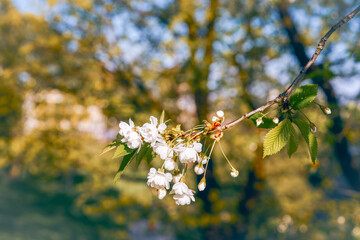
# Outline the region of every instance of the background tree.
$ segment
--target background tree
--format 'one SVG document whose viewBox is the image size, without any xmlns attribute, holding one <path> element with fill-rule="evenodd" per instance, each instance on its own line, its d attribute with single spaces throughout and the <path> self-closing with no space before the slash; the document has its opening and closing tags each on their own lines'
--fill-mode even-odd
<svg viewBox="0 0 360 240">
<path fill-rule="evenodd" d="M 143 163 L 137 171 L 130 169 L 116 185 L 111 182 L 118 164 L 111 160 L 109 155 L 98 156 L 106 142 L 117 134 L 119 121 L 132 117 L 138 122 L 146 122 L 149 115 L 158 116 L 164 108 L 172 120 L 189 127 L 211 117 L 218 109 L 224 110 L 226 120 L 234 119 L 259 106 L 285 88 L 307 61 L 318 41 L 328 28 L 353 8 L 355 1 L 201 1 L 137 1 L 89 0 L 47 1 L 24 10 L 22 1 L 1 0 L 0 5 L 0 103 L 0 159 L 3 197 L 0 206 L 1 215 L 10 219 L 2 228 L 4 238 L 13 238 L 54 239 L 58 238 L 117 239 L 156 237 L 196 239 L 203 238 L 222 239 L 226 238 L 267 239 L 351 239 L 360 237 L 358 193 L 359 183 L 359 86 L 357 81 L 359 56 L 359 20 L 355 19 L 333 35 L 322 55 L 306 76 L 307 80 L 318 84 L 321 89 L 320 103 L 330 106 L 333 112 L 330 121 L 314 108 L 305 113 L 318 125 L 320 148 L 318 159 L 320 168 L 312 168 L 304 143 L 300 143 L 300 150 L 290 160 L 284 153 L 262 160 L 262 142 L 266 131 L 256 129 L 249 120 L 225 133 L 223 144 L 226 153 L 240 171 L 239 178 L 232 180 L 223 164 L 223 156 L 216 149 L 208 177 L 207 190 L 199 195 L 195 204 L 187 207 L 176 207 L 170 199 L 161 202 L 154 198 L 144 182 L 149 166 Z M 23 209 L 15 207 L 14 201 L 22 203 Z M 37 10 L 37 14 L 28 14 L 25 10 Z M 46 235 L 40 229 L 49 229 Z M 46 207 L 38 208 L 39 203 Z"/>
</svg>

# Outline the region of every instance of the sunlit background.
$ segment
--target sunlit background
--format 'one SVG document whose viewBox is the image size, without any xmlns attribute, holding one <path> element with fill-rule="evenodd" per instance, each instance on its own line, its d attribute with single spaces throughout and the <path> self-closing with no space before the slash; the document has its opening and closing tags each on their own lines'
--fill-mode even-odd
<svg viewBox="0 0 360 240">
<path fill-rule="evenodd" d="M 248 120 L 225 132 L 222 144 L 226 153 L 240 173 L 238 178 L 231 178 L 229 168 L 219 149 L 215 149 L 207 181 L 207 189 L 189 206 L 176 206 L 170 195 L 160 201 L 146 184 L 146 176 L 150 166 L 159 167 L 162 162 L 154 161 L 149 165 L 143 162 L 137 170 L 132 165 L 114 186 L 112 181 L 119 164 L 110 154 L 99 156 L 102 150 L 117 134 L 119 121 L 131 118 L 140 126 L 152 115 L 158 117 L 164 108 L 172 124 L 181 123 L 186 129 L 210 117 L 219 109 L 225 112 L 225 121 L 230 121 L 259 106 L 285 89 L 314 51 L 319 40 L 332 25 L 356 7 L 357 2 L 353 0 L 309 0 L 303 1 L 257 0 L 0 0 L 0 239 L 60 239 L 135 239 L 139 240 L 208 239 L 360 239 L 360 16 L 356 17 L 332 36 L 322 54 L 309 72 L 304 83 L 319 83 L 318 102 L 331 107 L 333 114 L 329 117 L 324 115 L 315 104 L 305 112 L 318 127 L 319 151 L 318 158 L 319 166 L 312 166 L 304 141 L 300 142 L 299 150 L 290 160 L 285 151 L 262 160 L 262 142 L 267 130 L 259 130 Z M 189 185 L 196 190 L 196 175 Z"/>
</svg>

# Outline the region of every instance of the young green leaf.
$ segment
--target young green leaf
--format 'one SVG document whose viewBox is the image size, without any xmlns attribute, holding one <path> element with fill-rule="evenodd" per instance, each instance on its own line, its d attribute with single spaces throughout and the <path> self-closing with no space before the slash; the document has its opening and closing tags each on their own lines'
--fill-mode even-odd
<svg viewBox="0 0 360 240">
<path fill-rule="evenodd" d="M 317 87 L 319 87 L 315 84 L 309 84 L 300 87 L 296 89 L 290 97 L 290 105 L 294 110 L 298 110 L 306 107 L 316 98 L 317 92 Z"/>
<path fill-rule="evenodd" d="M 164 123 L 165 115 L 165 111 L 163 110 L 160 116 L 159 120 L 159 124 L 160 124 Z"/>
<path fill-rule="evenodd" d="M 151 162 L 155 157 L 156 156 L 155 153 L 152 148 L 149 148 L 147 152 L 146 153 L 145 157 L 148 164 L 152 163 Z"/>
<path fill-rule="evenodd" d="M 267 129 L 276 127 L 276 125 L 273 121 L 272 119 L 266 117 L 265 118 L 263 113 L 261 113 L 259 112 L 254 114 L 247 118 L 253 121 L 256 127 L 260 128 L 264 128 Z M 256 122 L 256 121 L 258 118 L 262 118 L 262 123 L 258 126 Z"/>
<path fill-rule="evenodd" d="M 303 120 L 299 119 L 294 119 L 293 121 L 300 131 L 305 140 L 307 144 L 309 143 L 309 139 L 310 127 L 309 123 Z"/>
<path fill-rule="evenodd" d="M 296 132 L 294 128 L 291 123 L 289 130 L 290 128 L 290 132 L 289 141 L 287 147 L 289 158 L 291 157 L 293 153 L 295 153 L 298 147 L 298 137 Z"/>
<path fill-rule="evenodd" d="M 133 157 L 137 150 L 136 149 L 134 150 L 129 154 L 125 156 L 124 157 L 116 174 L 114 178 L 113 183 L 115 184 L 116 182 L 121 176 L 122 175 L 125 168 L 130 162 L 133 158 Z"/>
<path fill-rule="evenodd" d="M 311 159 L 313 163 L 314 165 L 317 158 L 317 154 L 318 148 L 316 136 L 314 134 L 310 133 L 309 136 L 309 147 Z"/>
<path fill-rule="evenodd" d="M 145 157 L 147 152 L 150 150 L 151 150 L 150 145 L 149 143 L 145 143 L 141 148 L 137 155 L 136 156 L 136 168 L 138 168 L 138 167 L 141 162 Z"/>
<path fill-rule="evenodd" d="M 105 147 L 100 155 L 102 155 L 116 148 L 118 146 L 115 144 L 111 144 L 113 143 L 110 144 Z"/>
<path fill-rule="evenodd" d="M 124 156 L 127 155 L 133 151 L 133 149 L 131 149 L 125 144 L 127 143 L 121 143 L 117 148 L 112 158 L 113 159 L 119 158 Z"/>
<path fill-rule="evenodd" d="M 318 151 L 316 136 L 310 132 L 310 127 L 309 123 L 303 120 L 299 119 L 296 119 L 292 121 L 296 124 L 300 131 L 304 139 L 308 146 L 311 159 L 314 164 L 317 157 L 317 149 Z"/>
<path fill-rule="evenodd" d="M 113 142 L 111 143 L 105 147 L 100 155 L 102 155 L 114 149 L 121 144 L 123 143 L 121 141 L 122 137 L 118 134 L 115 140 L 111 141 Z"/>
<path fill-rule="evenodd" d="M 291 123 L 289 119 L 286 119 L 281 122 L 280 122 L 278 126 L 269 131 L 266 135 L 264 141 L 264 152 L 263 156 L 264 158 L 267 156 L 274 154 L 278 152 L 286 145 L 289 140 L 291 129 Z"/>
</svg>

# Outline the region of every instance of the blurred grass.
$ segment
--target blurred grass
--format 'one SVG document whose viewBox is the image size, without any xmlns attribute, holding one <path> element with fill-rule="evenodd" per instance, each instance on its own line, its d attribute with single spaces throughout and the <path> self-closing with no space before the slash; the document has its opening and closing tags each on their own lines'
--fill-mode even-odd
<svg viewBox="0 0 360 240">
<path fill-rule="evenodd" d="M 39 190 L 39 188 L 35 188 L 31 181 L 11 180 L 6 179 L 1 173 L 0 190 L 1 194 L 0 201 L 0 239 L 7 239 L 11 240 L 20 239 L 38 240 L 47 239 L 55 240 L 74 239 L 99 239 L 99 234 L 97 226 L 101 226 L 101 223 L 90 219 L 76 211 L 72 207 L 72 197 L 65 194 L 56 194 L 50 195 Z"/>
</svg>

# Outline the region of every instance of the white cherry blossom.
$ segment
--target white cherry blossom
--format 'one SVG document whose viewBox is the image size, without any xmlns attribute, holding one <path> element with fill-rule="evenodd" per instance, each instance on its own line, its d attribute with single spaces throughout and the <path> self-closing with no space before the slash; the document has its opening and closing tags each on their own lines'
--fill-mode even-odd
<svg viewBox="0 0 360 240">
<path fill-rule="evenodd" d="M 178 194 L 183 195 L 181 194 L 186 194 L 189 190 L 188 186 L 183 182 L 178 182 L 174 184 L 172 189 L 170 193 L 171 194 Z"/>
<path fill-rule="evenodd" d="M 174 150 L 165 142 L 167 141 L 162 140 L 160 141 L 155 143 L 153 148 L 156 154 L 157 153 L 160 157 L 161 159 L 166 160 L 168 158 L 172 158 L 174 154 Z"/>
<path fill-rule="evenodd" d="M 129 124 L 128 124 L 125 122 L 121 121 L 119 124 L 119 129 L 120 127 L 119 133 L 121 136 L 126 137 L 130 134 L 129 133 L 133 131 L 135 127 L 134 123 L 130 118 L 129 120 Z"/>
<path fill-rule="evenodd" d="M 177 205 L 188 205 L 192 202 L 190 201 L 195 201 L 195 199 L 193 195 L 193 193 L 189 194 L 177 195 L 173 195 L 175 196 L 173 197 Z"/>
<path fill-rule="evenodd" d="M 154 146 L 155 142 L 162 136 L 159 134 L 164 133 L 165 128 L 167 127 L 165 123 L 163 123 L 158 126 L 158 119 L 152 116 L 150 118 L 150 123 L 145 123 L 139 130 L 139 131 L 145 142 L 150 143 Z"/>
<path fill-rule="evenodd" d="M 189 144 L 186 146 L 183 144 L 182 143 L 175 147 L 174 149 L 177 153 L 178 151 L 179 156 L 178 156 L 181 163 L 185 163 L 194 162 L 200 160 L 200 157 L 198 153 L 201 152 L 202 148 L 202 144 L 197 142 L 193 142 L 195 143 Z"/>
<path fill-rule="evenodd" d="M 170 194 L 175 194 L 174 197 L 173 197 L 177 205 L 184 205 L 189 204 L 192 202 L 190 201 L 195 201 L 194 195 L 194 191 L 188 188 L 188 187 L 185 183 L 181 182 L 176 182 L 178 183 L 175 183 Z"/>
<path fill-rule="evenodd" d="M 140 147 L 141 143 L 142 145 L 142 140 L 140 135 L 137 132 L 134 131 L 130 132 L 130 133 L 127 138 L 122 139 L 123 142 L 127 141 L 127 146 L 132 149 L 136 149 L 136 148 Z"/>
<path fill-rule="evenodd" d="M 147 184 L 152 187 L 157 189 L 161 189 L 164 188 L 169 189 L 170 187 L 170 183 L 172 179 L 172 175 L 169 173 L 165 173 L 161 171 L 157 171 L 155 168 L 151 168 L 149 172 L 147 177 L 148 179 Z"/>
<path fill-rule="evenodd" d="M 175 161 L 171 158 L 167 158 L 166 160 L 165 158 L 164 164 L 164 168 L 169 171 L 172 171 L 178 168 L 178 167 Z"/>
<path fill-rule="evenodd" d="M 127 145 L 127 146 L 132 149 L 135 149 L 140 147 L 142 143 L 142 139 L 140 135 L 136 130 L 136 128 L 132 120 L 130 118 L 129 120 L 129 124 L 123 121 L 119 123 L 119 128 L 120 126 L 119 134 L 124 137 L 123 138 L 121 141 L 128 144 Z"/>
</svg>

